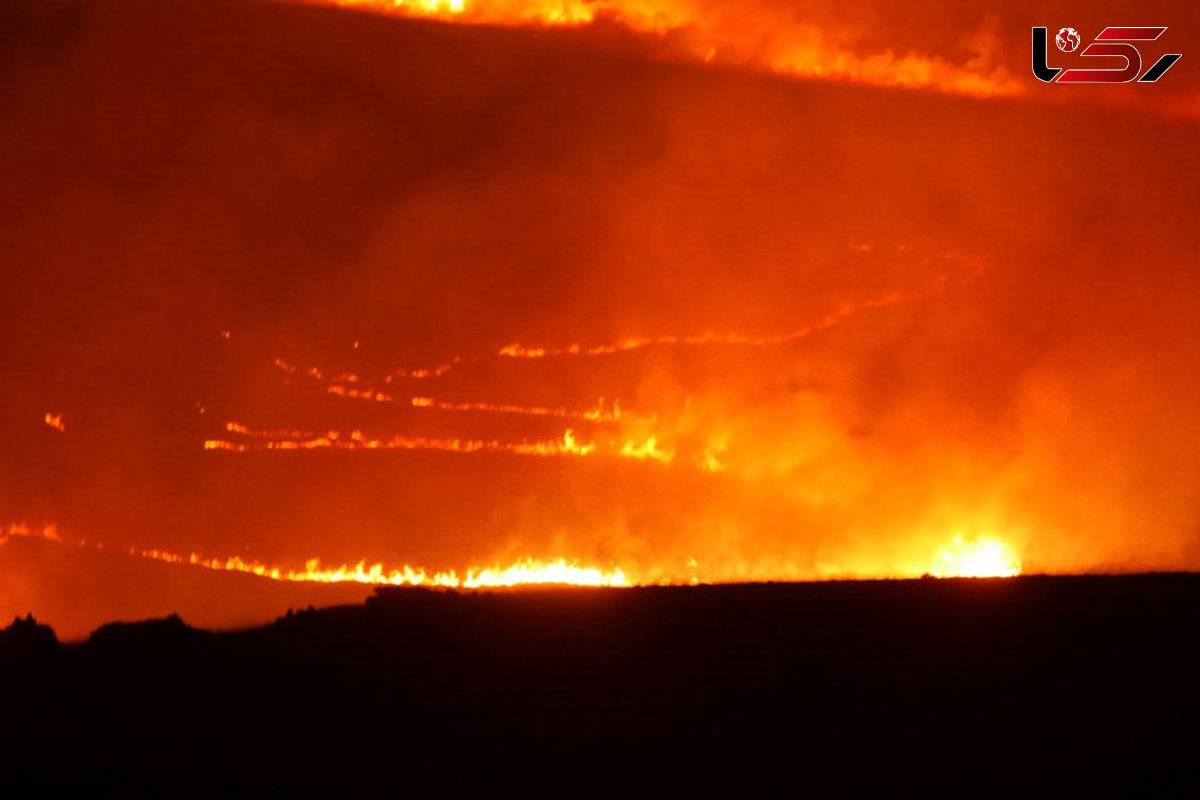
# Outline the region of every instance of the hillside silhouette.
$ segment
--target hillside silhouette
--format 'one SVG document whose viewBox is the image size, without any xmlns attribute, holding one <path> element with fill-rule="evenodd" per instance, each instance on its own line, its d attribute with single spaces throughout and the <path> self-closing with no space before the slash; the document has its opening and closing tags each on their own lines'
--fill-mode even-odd
<svg viewBox="0 0 1200 800">
<path fill-rule="evenodd" d="M 35 781 L 44 786 L 110 781 L 199 792 L 261 785 L 355 793 L 379 790 L 454 794 L 469 790 L 594 794 L 622 791 L 946 791 L 1195 789 L 1196 779 L 1199 576 L 1144 576 L 672 587 L 590 591 L 559 589 L 470 593 L 384 589 L 364 605 L 292 612 L 263 628 L 212 635 L 191 629 L 178 618 L 102 628 L 88 642 L 45 650 L 47 638 L 20 621 L 2 635 L 0 765 L 5 782 Z M 15 651 L 38 649 L 36 669 Z"/>
</svg>

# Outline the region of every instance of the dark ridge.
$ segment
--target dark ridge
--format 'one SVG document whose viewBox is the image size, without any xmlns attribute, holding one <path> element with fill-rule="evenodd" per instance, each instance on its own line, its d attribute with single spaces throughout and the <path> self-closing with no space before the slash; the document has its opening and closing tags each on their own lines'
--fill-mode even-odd
<svg viewBox="0 0 1200 800">
<path fill-rule="evenodd" d="M 354 794 L 380 791 L 449 794 L 478 790 L 568 794 L 802 791 L 806 793 L 1013 792 L 1188 792 L 1200 787 L 1197 761 L 1200 658 L 1200 576 L 1165 574 L 1116 577 L 1035 577 L 1006 580 L 939 580 L 494 592 L 382 590 L 365 605 L 293 612 L 262 628 L 215 635 L 194 631 L 177 618 L 103 628 L 82 645 L 61 648 L 36 671 L 0 659 L 0 775 L 46 785 L 116 781 L 198 793 L 263 786 Z"/>
</svg>

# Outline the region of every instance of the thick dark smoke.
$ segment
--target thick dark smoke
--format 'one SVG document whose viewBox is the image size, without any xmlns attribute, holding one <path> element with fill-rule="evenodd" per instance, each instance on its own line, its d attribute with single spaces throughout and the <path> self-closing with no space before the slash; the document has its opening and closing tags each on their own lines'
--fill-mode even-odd
<svg viewBox="0 0 1200 800">
<path fill-rule="evenodd" d="M 1179 569 L 1200 567 L 1200 421 L 1197 417 L 1197 123 L 1178 113 L 1189 79 L 1151 99 L 1062 102 L 1027 96 L 999 99 L 809 81 L 686 63 L 670 37 L 639 37 L 606 24 L 575 31 L 473 28 L 317 8 L 183 0 L 176 2 L 9 2 L 0 11 L 0 175 L 0 331 L 4 338 L 0 522 L 54 522 L 73 539 L 302 565 L 306 558 L 454 567 L 532 556 L 619 565 L 640 575 L 713 578 L 917 574 L 952 536 L 998 535 L 1019 551 L 1027 570 Z M 0 549 L 0 612 L 36 612 L 70 634 L 114 617 L 179 610 L 200 624 L 226 624 L 281 611 L 279 588 L 236 590 L 244 615 L 210 598 L 225 577 L 15 540 Z M 552 418 L 414 409 L 410 396 L 577 409 L 613 401 L 654 421 L 620 426 L 613 437 L 656 438 L 676 455 L 669 465 L 613 457 L 543 458 L 497 453 L 204 451 L 231 420 L 257 429 L 544 441 L 573 426 L 581 440 L 606 440 L 608 429 Z M 817 328 L 784 344 L 652 345 L 612 355 L 504 359 L 501 347 L 603 346 L 633 337 L 783 334 Z M 346 372 L 371 379 L 401 402 L 370 403 L 327 394 L 328 377 Z M 925 52 L 979 21 L 932 12 Z M 381 383 L 387 373 L 447 363 L 461 359 L 440 378 Z M 877 8 L 868 30 L 913 30 Z M 1028 44 L 1000 65 L 1023 80 Z M 1006 38 L 1028 23 L 1017 15 L 1000 24 Z M 46 413 L 62 413 L 65 431 L 44 424 Z"/>
</svg>

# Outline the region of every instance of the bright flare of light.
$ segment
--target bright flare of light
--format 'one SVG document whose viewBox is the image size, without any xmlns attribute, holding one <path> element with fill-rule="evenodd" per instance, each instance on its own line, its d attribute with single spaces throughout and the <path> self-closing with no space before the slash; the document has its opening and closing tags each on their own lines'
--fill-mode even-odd
<svg viewBox="0 0 1200 800">
<path fill-rule="evenodd" d="M 951 545 L 939 551 L 935 557 L 930 573 L 935 577 L 943 578 L 952 577 L 1011 577 L 1021 574 L 1021 562 L 1005 543 L 993 537 L 980 537 L 968 543 L 960 534 Z"/>
</svg>

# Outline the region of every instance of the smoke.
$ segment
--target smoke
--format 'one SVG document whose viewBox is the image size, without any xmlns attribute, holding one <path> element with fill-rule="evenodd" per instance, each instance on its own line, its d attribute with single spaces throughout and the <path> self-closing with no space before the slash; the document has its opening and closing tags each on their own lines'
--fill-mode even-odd
<svg viewBox="0 0 1200 800">
<path fill-rule="evenodd" d="M 635 578 L 714 579 L 919 575 L 954 537 L 997 536 L 1018 552 L 1028 572 L 1197 568 L 1197 376 L 1194 122 L 1125 103 L 1062 103 L 883 88 L 847 80 L 802 82 L 671 57 L 680 33 L 659 32 L 630 45 L 601 24 L 561 31 L 496 30 L 266 4 L 91 2 L 5 6 L 4 119 L 0 124 L 0 244 L 10 265 L 0 279 L 5 456 L 0 457 L 0 520 L 55 521 L 65 535 L 133 547 L 280 563 L 378 561 L 439 569 L 557 557 L 620 567 Z M 908 25 L 881 7 L 808 5 L 802 14 L 763 4 L 736 16 L 716 4 L 697 16 L 776 32 L 780 41 L 817 36 L 788 18 L 820 30 L 821 46 L 900 61 L 915 53 L 975 74 L 1024 76 L 1028 43 L 1008 44 L 1025 19 L 919 10 Z M 162 607 L 170 578 L 111 586 L 140 573 L 115 556 L 93 566 L 73 557 L 70 575 L 102 569 L 110 576 L 86 603 L 53 559 L 16 558 L 13 542 L 0 549 L 4 608 L 16 613 L 51 606 L 69 626 Z M 255 431 L 339 432 L 343 441 L 486 441 L 505 445 L 480 452 L 325 447 L 293 452 L 204 450 L 204 441 L 240 437 L 229 421 Z M 745 51 L 767 59 L 783 45 L 739 31 Z M 534 455 L 522 443 L 562 443 L 567 429 L 581 450 Z M 615 403 L 625 414 L 600 421 L 578 416 Z M 503 356 L 513 343 L 542 357 Z M 46 413 L 62 414 L 63 432 L 45 425 Z"/>
</svg>

